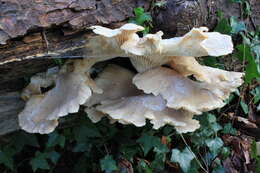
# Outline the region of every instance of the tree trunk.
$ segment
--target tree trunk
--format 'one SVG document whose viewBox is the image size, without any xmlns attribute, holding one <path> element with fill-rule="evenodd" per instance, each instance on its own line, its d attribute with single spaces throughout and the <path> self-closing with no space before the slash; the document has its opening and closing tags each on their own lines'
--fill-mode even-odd
<svg viewBox="0 0 260 173">
<path fill-rule="evenodd" d="M 92 25 L 104 25 L 112 28 L 122 25 L 122 23 L 127 22 L 128 18 L 133 16 L 133 9 L 136 7 L 143 7 L 146 11 L 150 11 L 153 17 L 154 31 L 163 30 L 166 37 L 180 35 L 184 34 L 193 27 L 206 26 L 212 29 L 216 24 L 217 19 L 216 14 L 217 9 L 224 11 L 225 16 L 229 17 L 230 15 L 240 16 L 240 9 L 239 4 L 229 3 L 229 0 L 168 0 L 164 6 L 160 7 L 154 6 L 155 1 L 151 0 L 57 0 L 0 0 L 0 86 L 0 135 L 6 134 L 19 129 L 17 121 L 17 115 L 24 108 L 24 103 L 20 98 L 19 93 L 26 83 L 25 79 L 38 72 L 46 71 L 44 70 L 55 65 L 52 58 L 83 57 L 83 52 L 84 44 L 92 34 L 86 28 Z M 251 20 L 246 21 L 252 26 L 260 24 L 260 4 L 255 0 L 251 0 L 253 13 Z"/>
</svg>

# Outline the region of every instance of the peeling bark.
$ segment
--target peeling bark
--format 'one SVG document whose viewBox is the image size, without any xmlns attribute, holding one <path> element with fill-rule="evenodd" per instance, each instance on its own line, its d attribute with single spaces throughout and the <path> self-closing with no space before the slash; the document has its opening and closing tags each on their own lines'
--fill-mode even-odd
<svg viewBox="0 0 260 173">
<path fill-rule="evenodd" d="M 100 0 L 98 1 L 92 0 L 27 0 L 1 0 L 0 3 L 0 31 L 2 40 L 0 42 L 4 43 L 6 41 L 6 37 L 13 38 L 24 35 L 30 30 L 40 28 L 47 28 L 53 25 L 60 25 L 77 29 L 81 29 L 87 26 L 98 24 L 108 24 L 125 20 L 128 17 L 133 16 L 132 12 L 133 8 L 145 4 L 140 0 Z M 150 3 L 147 0 L 146 3 Z"/>
<path fill-rule="evenodd" d="M 127 21 L 129 17 L 133 16 L 133 8 L 142 6 L 147 10 L 151 11 L 154 24 L 154 31 L 162 30 L 167 38 L 169 36 L 181 35 L 185 33 L 195 26 L 207 26 L 212 29 L 216 24 L 217 19 L 216 14 L 217 9 L 223 11 L 226 17 L 235 16 L 241 16 L 239 4 L 234 4 L 228 3 L 228 0 L 168 0 L 165 6 L 160 8 L 151 6 L 153 0 L 18 0 L 0 0 L 0 102 L 0 135 L 14 131 L 19 129 L 17 122 L 17 116 L 24 106 L 24 102 L 19 99 L 19 93 L 26 83 L 26 78 L 38 72 L 44 71 L 48 68 L 55 65 L 52 58 L 82 57 L 84 45 L 92 35 L 86 28 L 92 25 L 107 25 L 113 28 Z M 260 25 L 260 3 L 255 0 L 251 0 L 252 8 L 252 19 L 247 21 L 249 25 Z"/>
</svg>

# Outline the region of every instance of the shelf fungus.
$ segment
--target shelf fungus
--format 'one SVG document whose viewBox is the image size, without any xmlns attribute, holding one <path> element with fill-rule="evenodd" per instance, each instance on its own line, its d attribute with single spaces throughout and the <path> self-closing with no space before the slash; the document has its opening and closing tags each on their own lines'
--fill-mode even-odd
<svg viewBox="0 0 260 173">
<path fill-rule="evenodd" d="M 88 68 L 86 64 L 84 64 L 84 60 L 74 60 L 76 61 L 71 61 L 64 65 L 57 75 L 54 73 L 52 77 L 47 75 L 37 75 L 38 80 L 32 80 L 30 84 L 23 91 L 22 96 L 25 95 L 24 93 L 35 93 L 30 95 L 26 95 L 28 100 L 24 109 L 18 116 L 19 120 L 19 124 L 21 128 L 29 132 L 34 133 L 39 133 L 43 134 L 52 132 L 58 124 L 58 118 L 66 115 L 69 113 L 73 113 L 78 112 L 79 106 L 86 102 L 86 101 L 91 95 L 92 91 L 90 86 L 95 86 L 92 81 L 88 76 L 86 72 Z M 48 91 L 44 93 L 38 90 L 47 87 L 53 84 L 55 86 Z M 94 91 L 99 91 L 99 89 L 95 88 Z M 51 83 L 50 78 L 53 78 Z M 34 91 L 37 90 L 36 94 Z M 40 83 L 35 83 L 37 81 Z"/>
<path fill-rule="evenodd" d="M 192 132 L 199 128 L 199 122 L 192 117 L 198 115 L 204 112 L 225 106 L 224 101 L 229 95 L 232 92 L 243 83 L 243 73 L 235 72 L 231 72 L 202 65 L 201 66 L 195 57 L 212 56 L 220 56 L 230 54 L 233 50 L 233 44 L 230 36 L 221 34 L 216 32 L 209 32 L 206 27 L 194 28 L 182 37 L 166 39 L 162 39 L 163 33 L 160 31 L 154 34 L 148 34 L 140 38 L 137 32 L 143 30 L 143 27 L 133 24 L 126 24 L 121 27 L 116 29 L 111 29 L 100 26 L 94 26 L 90 27 L 96 35 L 87 40 L 85 48 L 85 58 L 81 60 L 70 60 L 57 72 L 39 74 L 31 78 L 31 83 L 23 90 L 22 98 L 27 100 L 25 108 L 19 115 L 19 123 L 22 129 L 34 133 L 49 133 L 54 130 L 58 123 L 58 118 L 79 110 L 80 105 L 84 106 L 88 117 L 95 123 L 106 117 L 113 123 L 118 122 L 124 124 L 132 124 L 139 127 L 145 125 L 147 119 L 153 124 L 153 128 L 157 129 L 167 124 L 175 126 L 176 130 L 181 133 Z M 107 61 L 108 65 L 99 73 L 95 79 L 91 78 L 89 73 L 94 64 L 98 62 L 108 60 L 116 57 L 129 58 L 133 66 L 136 70 L 137 74 L 126 68 L 109 63 L 115 61 Z"/>
</svg>

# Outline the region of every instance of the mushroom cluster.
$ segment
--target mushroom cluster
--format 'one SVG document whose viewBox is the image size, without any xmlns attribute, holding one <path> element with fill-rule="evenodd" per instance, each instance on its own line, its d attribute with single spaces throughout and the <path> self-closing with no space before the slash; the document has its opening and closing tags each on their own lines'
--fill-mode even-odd
<svg viewBox="0 0 260 173">
<path fill-rule="evenodd" d="M 39 133 L 43 134 L 52 132 L 58 124 L 59 117 L 65 116 L 70 113 L 78 112 L 80 105 L 85 106 L 85 111 L 90 119 L 95 123 L 105 117 L 109 119 L 111 123 L 118 122 L 124 124 L 133 124 L 139 127 L 145 125 L 147 119 L 149 119 L 155 130 L 167 124 L 175 126 L 176 130 L 181 133 L 192 132 L 199 128 L 199 122 L 192 116 L 224 106 L 224 100 L 228 98 L 229 94 L 242 84 L 243 73 L 235 72 L 230 72 L 223 70 L 205 66 L 199 64 L 195 58 L 205 56 L 216 56 L 227 55 L 233 51 L 233 44 L 230 36 L 221 34 L 216 32 L 208 32 L 206 27 L 194 28 L 182 37 L 178 37 L 167 39 L 162 39 L 163 33 L 160 31 L 154 34 L 148 34 L 143 37 L 138 37 L 137 31 L 143 31 L 144 27 L 133 24 L 126 24 L 117 29 L 111 29 L 100 26 L 92 26 L 91 28 L 97 35 L 88 39 L 85 47 L 86 51 L 85 58 L 76 60 L 69 60 L 60 70 L 52 69 L 32 77 L 30 84 L 22 91 L 22 98 L 27 100 L 25 108 L 19 115 L 19 123 L 22 129 L 32 133 Z M 137 74 L 125 68 L 114 64 L 110 64 L 93 79 L 89 76 L 93 65 L 98 62 L 108 60 L 117 57 L 128 57 L 138 73 Z M 43 93 L 42 88 L 52 88 Z"/>
</svg>

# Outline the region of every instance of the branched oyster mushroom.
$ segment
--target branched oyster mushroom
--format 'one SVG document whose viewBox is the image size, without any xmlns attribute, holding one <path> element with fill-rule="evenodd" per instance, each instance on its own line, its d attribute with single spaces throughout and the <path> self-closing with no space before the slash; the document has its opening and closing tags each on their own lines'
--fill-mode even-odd
<svg viewBox="0 0 260 173">
<path fill-rule="evenodd" d="M 58 67 L 55 67 L 48 69 L 49 70 L 45 73 L 39 73 L 32 77 L 31 76 L 30 82 L 27 86 L 27 87 L 23 89 L 21 97 L 25 100 L 28 100 L 32 95 L 41 94 L 41 88 L 46 88 L 52 85 L 54 82 L 57 76 L 59 69 L 58 71 Z"/>
<path fill-rule="evenodd" d="M 55 87 L 47 92 L 40 95 L 39 94 L 31 96 L 28 101 L 25 108 L 19 115 L 19 123 L 21 128 L 29 132 L 36 133 L 49 133 L 54 130 L 57 125 L 57 119 L 70 113 L 78 112 L 79 106 L 83 104 L 90 97 L 92 92 L 87 82 L 91 81 L 86 73 L 88 66 L 81 60 L 76 60 L 73 65 L 67 64 L 65 65 L 58 75 L 55 81 Z"/>
<path fill-rule="evenodd" d="M 178 37 L 169 39 L 163 39 L 160 37 L 164 34 L 160 31 L 155 34 L 148 34 L 141 38 L 135 32 L 145 29 L 144 28 L 134 24 L 126 24 L 118 29 L 111 29 L 99 26 L 95 26 L 91 27 L 95 33 L 100 35 L 103 37 L 97 37 L 101 43 L 106 46 L 103 46 L 100 51 L 102 52 L 109 52 L 109 50 L 113 52 L 118 52 L 113 56 L 129 57 L 136 69 L 140 72 L 145 71 L 153 67 L 156 67 L 170 62 L 173 56 L 191 56 L 195 57 L 211 55 L 212 56 L 216 56 L 225 55 L 231 53 L 233 49 L 232 41 L 230 36 L 221 34 L 216 32 L 207 32 L 207 27 L 194 28 L 188 33 L 182 37 Z M 101 53 L 96 50 L 97 46 L 93 46 L 92 42 L 88 42 L 86 45 L 88 52 L 92 52 L 86 57 L 91 57 L 93 56 L 98 57 Z M 113 58 L 111 53 L 108 53 L 109 58 Z M 122 52 L 123 49 L 125 53 Z"/>
<path fill-rule="evenodd" d="M 34 113 L 35 107 L 37 107 L 42 104 L 44 97 L 43 95 L 34 95 L 30 97 L 30 98 L 27 102 L 25 108 L 19 115 L 19 124 L 22 129 L 28 132 L 33 133 L 39 133 L 41 134 L 50 133 L 55 129 L 58 124 L 58 123 L 57 119 L 49 120 L 46 119 L 46 117 Z"/>
<path fill-rule="evenodd" d="M 194 57 L 191 57 L 183 56 L 181 57 L 174 57 L 171 62 L 171 67 L 179 73 L 184 76 L 188 76 L 192 75 L 199 81 L 207 83 L 204 87 L 207 87 L 219 97 L 223 99 L 229 98 L 228 97 L 231 92 L 232 92 L 243 83 L 243 82 L 242 78 L 244 74 L 239 72 L 231 72 L 215 68 L 200 65 L 196 60 Z"/>
<path fill-rule="evenodd" d="M 99 35 L 97 36 L 91 37 L 91 38 L 87 40 L 87 42 L 85 46 L 86 57 L 91 58 L 100 58 L 101 60 L 105 60 L 117 57 L 128 57 L 125 52 L 121 47 L 124 46 L 130 46 L 135 43 L 139 41 L 139 36 L 135 33 L 144 29 L 142 26 L 140 26 L 133 24 L 126 24 L 121 27 L 117 29 L 110 29 L 105 27 L 99 26 L 94 26 L 90 27 L 93 31 L 95 33 Z"/>
<path fill-rule="evenodd" d="M 102 101 L 110 99 L 117 99 L 123 97 L 131 96 L 136 95 L 141 92 L 132 84 L 132 78 L 134 77 L 134 73 L 129 70 L 114 64 L 109 64 L 98 76 L 95 80 L 94 80 L 97 86 L 105 92 L 101 93 L 94 93 L 87 101 L 84 105 L 89 107 L 99 103 Z"/>
<path fill-rule="evenodd" d="M 99 107 L 98 105 L 96 109 L 107 114 L 112 118 L 123 124 L 133 124 L 139 127 L 145 125 L 146 119 L 150 119 L 152 124 L 153 124 L 153 128 L 158 129 L 166 124 L 170 124 L 175 126 L 178 131 L 182 133 L 193 131 L 200 127 L 198 121 L 192 119 L 193 115 L 192 113 L 187 111 L 181 110 L 177 110 L 171 109 L 166 107 L 166 103 L 164 99 L 160 96 L 146 95 L 141 95 L 139 96 L 126 97 L 120 99 L 103 101 Z M 187 126 L 190 128 L 183 128 Z"/>
<path fill-rule="evenodd" d="M 93 107 L 87 107 L 89 108 L 85 108 L 85 113 L 86 111 L 87 115 L 92 122 L 95 123 L 99 122 L 103 117 L 107 117 L 105 116 L 107 115 L 102 112 L 95 109 L 97 108 Z"/>
<path fill-rule="evenodd" d="M 104 91 L 103 93 L 95 93 L 88 99 L 84 105 L 88 107 L 85 110 L 88 116 L 94 123 L 99 121 L 102 117 L 106 116 L 105 115 L 98 111 L 92 106 L 94 106 L 101 103 L 101 101 L 114 99 L 118 99 L 124 97 L 136 95 L 141 92 L 132 84 L 132 78 L 134 77 L 134 73 L 124 68 L 117 65 L 109 64 L 98 76 L 95 80 L 96 85 Z"/>
<path fill-rule="evenodd" d="M 208 32 L 207 28 L 203 27 L 199 28 L 194 28 L 188 33 L 181 37 L 166 39 L 162 39 L 163 33 L 160 31 L 155 34 L 148 34 L 143 37 L 139 37 L 136 32 L 143 30 L 143 27 L 133 24 L 126 24 L 117 29 L 111 29 L 100 26 L 94 26 L 90 27 L 97 36 L 92 37 L 87 40 L 85 48 L 86 52 L 84 60 L 74 60 L 71 71 L 68 64 L 64 66 L 57 75 L 52 78 L 44 77 L 47 79 L 42 81 L 36 77 L 24 91 L 23 97 L 29 99 L 24 110 L 19 115 L 19 122 L 22 128 L 29 132 L 48 133 L 52 131 L 57 126 L 59 117 L 78 111 L 80 105 L 85 103 L 86 111 L 93 122 L 97 122 L 104 116 L 108 116 L 111 120 L 115 120 L 123 124 L 133 124 L 137 126 L 144 126 L 146 119 L 150 120 L 156 130 L 166 124 L 174 125 L 178 131 L 182 133 L 193 131 L 200 127 L 198 121 L 192 119 L 193 114 L 197 114 L 224 106 L 223 100 L 227 98 L 232 91 L 242 84 L 243 73 L 231 72 L 200 65 L 194 57 L 207 56 L 219 56 L 231 53 L 233 49 L 232 41 L 230 36 L 221 34 L 216 32 Z M 89 72 L 90 68 L 97 62 L 114 58 L 117 57 L 129 57 L 133 65 L 139 73 L 133 78 L 134 74 L 127 70 L 114 65 L 109 66 L 94 80 L 90 79 Z M 54 88 L 45 93 L 41 93 L 40 89 L 51 84 L 55 84 Z M 199 81 L 194 81 L 188 78 L 191 74 Z M 160 66 L 165 64 L 170 65 L 172 69 Z"/>
<path fill-rule="evenodd" d="M 222 100 L 216 95 L 204 86 L 206 84 L 202 83 L 196 82 L 182 76 L 175 71 L 171 69 L 163 67 L 159 67 L 154 69 L 149 70 L 143 73 L 139 73 L 134 77 L 133 82 L 138 88 L 143 90 L 147 94 L 153 93 L 155 96 L 160 95 L 167 100 L 167 106 L 171 108 L 177 109 L 181 109 L 181 108 L 196 114 L 200 114 L 204 111 L 212 110 L 223 106 L 224 104 Z"/>
</svg>

